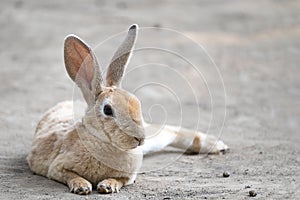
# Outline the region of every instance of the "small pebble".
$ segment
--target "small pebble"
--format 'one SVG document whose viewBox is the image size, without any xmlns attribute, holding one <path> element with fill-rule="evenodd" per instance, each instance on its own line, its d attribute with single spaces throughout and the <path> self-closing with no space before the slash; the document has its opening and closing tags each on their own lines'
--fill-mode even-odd
<svg viewBox="0 0 300 200">
<path fill-rule="evenodd" d="M 250 198 L 251 197 L 255 197 L 257 194 L 254 190 L 250 190 L 249 193 Z"/>
<path fill-rule="evenodd" d="M 226 178 L 230 176 L 230 173 L 226 171 L 223 172 L 223 177 L 227 177 Z"/>
<path fill-rule="evenodd" d="M 161 28 L 161 25 L 158 23 L 157 23 L 152 26 L 156 28 Z"/>
<path fill-rule="evenodd" d="M 251 188 L 251 186 L 250 185 L 246 185 L 245 188 L 246 189 Z"/>
</svg>

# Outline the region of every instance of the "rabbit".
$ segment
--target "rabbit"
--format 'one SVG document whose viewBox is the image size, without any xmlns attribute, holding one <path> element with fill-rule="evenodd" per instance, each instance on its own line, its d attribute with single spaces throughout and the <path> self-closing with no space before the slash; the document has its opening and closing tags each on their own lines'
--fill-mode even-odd
<svg viewBox="0 0 300 200">
<path fill-rule="evenodd" d="M 80 38 L 71 34 L 66 37 L 64 43 L 64 60 L 67 73 L 80 89 L 87 105 L 85 112 L 80 120 L 74 121 L 72 101 L 61 102 L 46 112 L 37 125 L 31 150 L 28 156 L 27 161 L 32 172 L 67 185 L 72 193 L 83 195 L 90 194 L 95 187 L 99 193 L 110 193 L 119 192 L 121 187 L 134 183 L 144 155 L 160 150 L 167 146 L 171 146 L 184 149 L 191 153 L 218 153 L 228 149 L 227 145 L 212 136 L 166 124 L 157 136 L 147 139 L 146 135 L 150 134 L 159 125 L 148 124 L 143 120 L 140 101 L 132 94 L 119 87 L 137 37 L 138 26 L 134 24 L 129 27 L 127 36 L 115 53 L 108 68 L 105 84 L 101 76 L 101 70 L 92 49 Z"/>
</svg>

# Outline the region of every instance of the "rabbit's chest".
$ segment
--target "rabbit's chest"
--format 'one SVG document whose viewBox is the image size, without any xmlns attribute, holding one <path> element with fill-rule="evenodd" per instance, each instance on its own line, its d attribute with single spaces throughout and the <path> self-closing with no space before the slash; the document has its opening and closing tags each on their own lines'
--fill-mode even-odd
<svg viewBox="0 0 300 200">
<path fill-rule="evenodd" d="M 124 162 L 124 160 L 114 161 L 113 164 L 109 161 L 103 160 L 99 160 L 95 158 L 91 155 L 86 154 L 80 156 L 80 160 L 78 160 L 78 162 L 71 164 L 72 171 L 74 171 L 79 175 L 84 178 L 88 180 L 94 185 L 96 185 L 101 181 L 108 178 L 122 177 L 126 177 L 130 178 L 134 175 L 134 171 L 123 170 L 119 170 L 123 168 L 129 168 L 124 166 L 132 166 L 136 165 L 136 163 L 131 161 L 132 160 L 128 160 Z"/>
<path fill-rule="evenodd" d="M 96 152 L 92 153 L 86 149 L 82 147 L 77 146 L 74 150 L 67 153 L 64 166 L 68 169 L 75 172 L 82 177 L 88 180 L 95 185 L 104 179 L 116 177 L 126 177 L 131 178 L 139 169 L 141 165 L 142 161 L 142 154 L 126 153 L 115 152 L 105 151 L 99 152 L 99 156 L 95 156 Z"/>
</svg>

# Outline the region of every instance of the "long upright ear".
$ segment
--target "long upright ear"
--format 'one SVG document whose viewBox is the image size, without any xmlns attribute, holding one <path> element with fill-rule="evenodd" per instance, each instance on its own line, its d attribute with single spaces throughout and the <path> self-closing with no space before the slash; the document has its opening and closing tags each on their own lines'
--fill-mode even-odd
<svg viewBox="0 0 300 200">
<path fill-rule="evenodd" d="M 93 105 L 95 102 L 95 98 L 101 93 L 102 89 L 102 80 L 99 66 L 95 56 L 90 47 L 86 44 L 78 37 L 74 35 L 68 35 L 65 40 L 64 47 L 64 56 L 65 66 L 68 73 L 71 79 L 78 85 L 81 90 L 86 101 L 89 106 Z"/>
<path fill-rule="evenodd" d="M 106 85 L 109 86 L 117 86 L 117 88 L 120 84 L 126 67 L 130 57 L 132 53 L 132 49 L 134 45 L 136 39 L 138 27 L 136 24 L 133 24 L 129 29 L 127 36 L 123 42 L 117 50 L 114 55 L 108 68 L 107 74 L 106 77 Z"/>
</svg>

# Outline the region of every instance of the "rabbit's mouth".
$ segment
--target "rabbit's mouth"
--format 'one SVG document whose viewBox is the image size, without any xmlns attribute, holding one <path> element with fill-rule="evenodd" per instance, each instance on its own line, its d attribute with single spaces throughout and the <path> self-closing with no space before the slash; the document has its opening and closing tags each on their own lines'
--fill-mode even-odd
<svg viewBox="0 0 300 200">
<path fill-rule="evenodd" d="M 134 139 L 138 141 L 138 146 L 140 146 L 144 144 L 145 139 L 143 138 L 134 137 Z"/>
<path fill-rule="evenodd" d="M 131 137 L 130 141 L 131 140 L 130 144 L 131 143 L 132 144 L 128 146 L 128 142 L 126 145 L 120 145 L 119 147 L 125 150 L 129 150 L 137 148 L 139 146 L 143 145 L 144 143 L 144 138 L 135 137 Z"/>
<path fill-rule="evenodd" d="M 116 144 L 114 144 L 118 146 L 118 148 L 125 150 L 131 150 L 137 148 L 139 146 L 143 145 L 145 140 L 143 137 L 136 137 L 130 136 L 128 137 L 127 135 L 127 141 L 123 143 L 119 143 L 119 142 Z"/>
<path fill-rule="evenodd" d="M 143 126 L 134 124 L 131 124 L 127 125 L 119 125 L 119 131 L 123 133 L 122 135 L 124 135 L 121 137 L 125 137 L 124 140 L 128 140 L 124 143 L 130 144 L 131 148 L 129 149 L 133 149 L 144 144 L 145 140 L 145 130 Z"/>
</svg>

